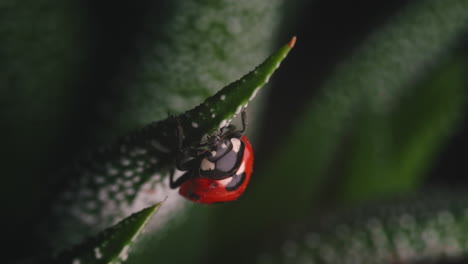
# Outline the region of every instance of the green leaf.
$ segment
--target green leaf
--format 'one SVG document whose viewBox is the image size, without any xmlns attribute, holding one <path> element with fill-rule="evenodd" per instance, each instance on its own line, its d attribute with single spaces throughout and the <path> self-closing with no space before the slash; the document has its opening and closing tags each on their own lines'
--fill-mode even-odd
<svg viewBox="0 0 468 264">
<path fill-rule="evenodd" d="M 53 231 L 43 236 L 48 238 L 52 235 L 55 247 L 61 247 L 80 240 L 84 235 L 88 235 L 133 212 L 139 210 L 150 201 L 163 198 L 162 195 L 167 195 L 168 187 L 163 181 L 169 170 L 173 169 L 177 143 L 175 130 L 176 126 L 174 119 L 168 118 L 149 125 L 140 130 L 131 133 L 122 139 L 111 145 L 100 149 L 68 170 L 64 174 L 72 175 L 74 180 L 60 194 L 54 205 L 53 212 L 46 222 L 50 227 L 41 229 Z M 239 112 L 267 81 L 293 46 L 295 37 L 290 42 L 272 55 L 254 70 L 235 82 L 229 85 L 197 107 L 177 117 L 184 127 L 188 142 L 200 142 L 203 135 L 209 134 L 222 126 L 227 126 L 235 114 Z M 155 191 L 156 188 L 166 193 Z"/>
<path fill-rule="evenodd" d="M 465 107 L 466 95 L 464 91 L 466 87 L 466 55 L 457 53 L 456 57 L 440 66 L 427 80 L 422 82 L 405 94 L 392 110 L 385 113 L 364 114 L 357 122 L 355 131 L 356 135 L 350 137 L 348 146 L 351 151 L 347 156 L 343 171 L 344 179 L 338 195 L 341 200 L 348 203 L 368 199 L 397 191 L 407 191 L 417 186 L 421 182 L 425 172 L 429 169 L 432 161 L 446 138 L 451 135 L 461 120 L 461 115 Z"/>
<path fill-rule="evenodd" d="M 50 189 L 41 189 L 43 182 L 49 182 L 50 177 L 39 177 L 50 167 L 56 165 L 58 155 L 63 149 L 63 143 L 56 144 L 72 122 L 70 119 L 77 94 L 74 88 L 79 87 L 78 80 L 86 58 L 82 53 L 87 46 L 79 26 L 83 25 L 82 7 L 74 1 L 61 2 L 52 0 L 24 1 L 5 0 L 0 2 L 0 33 L 1 37 L 0 54 L 0 118 L 2 125 L 0 136 L 4 140 L 0 157 L 2 161 L 2 174 L 7 176 L 0 192 L 1 200 L 8 200 L 15 196 L 15 202 L 5 204 L 5 213 L 11 216 L 4 221 L 11 221 L 11 225 L 23 225 L 29 228 L 28 219 L 34 219 L 40 212 L 41 202 Z M 18 231 L 6 230 L 5 239 L 13 243 L 18 237 Z M 18 189 L 32 195 L 18 195 Z M 18 210 L 18 208 L 29 208 L 26 210 Z"/>
<path fill-rule="evenodd" d="M 71 249 L 58 254 L 58 257 L 54 259 L 52 263 L 62 264 L 66 263 L 75 264 L 84 263 L 88 264 L 111 263 L 121 263 L 127 260 L 129 250 L 136 240 L 138 236 L 143 230 L 150 219 L 158 210 L 161 205 L 161 202 L 131 215 L 114 226 L 103 231 L 97 235 L 76 246 Z"/>
<path fill-rule="evenodd" d="M 279 244 L 272 247 L 263 249 L 264 254 L 258 256 L 257 263 L 396 263 L 466 263 L 459 260 L 465 259 L 468 252 L 466 233 L 468 229 L 468 216 L 466 212 L 467 196 L 462 192 L 431 191 L 430 193 L 409 196 L 392 201 L 381 201 L 366 207 L 326 217 L 318 226 L 314 220 L 309 220 L 296 227 L 297 233 L 285 235 Z"/>
</svg>

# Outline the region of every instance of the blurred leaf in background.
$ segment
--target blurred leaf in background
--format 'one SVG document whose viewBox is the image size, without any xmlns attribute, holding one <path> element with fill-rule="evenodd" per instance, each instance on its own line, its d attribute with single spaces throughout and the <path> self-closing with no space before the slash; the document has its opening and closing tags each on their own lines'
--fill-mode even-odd
<svg viewBox="0 0 468 264">
<path fill-rule="evenodd" d="M 329 211 L 367 201 L 377 202 L 379 198 L 417 189 L 431 183 L 466 186 L 464 156 L 468 148 L 466 119 L 468 0 L 444 1 L 430 0 L 381 2 L 366 0 L 350 1 L 158 1 L 118 2 L 73 1 L 65 3 L 51 0 L 20 2 L 7 0 L 0 3 L 0 92 L 3 180 L 2 200 L 7 201 L 7 226 L 12 226 L 5 235 L 12 249 L 6 252 L 6 261 L 33 254 L 41 248 L 31 232 L 38 218 L 49 206 L 49 199 L 69 179 L 54 172 L 69 164 L 84 151 L 108 143 L 130 131 L 167 117 L 167 112 L 178 114 L 192 108 L 253 68 L 292 35 L 298 35 L 298 45 L 272 82 L 271 90 L 250 105 L 248 136 L 253 138 L 256 161 L 251 184 L 239 201 L 215 206 L 194 205 L 182 200 L 163 182 L 157 185 L 158 195 L 170 195 L 158 214 L 159 226 L 143 236 L 139 247 L 129 256 L 128 263 L 220 263 L 255 263 L 265 250 L 291 249 L 286 232 L 299 223 L 308 222 L 306 230 L 316 230 L 320 218 Z M 416 200 L 410 197 L 404 203 L 409 207 Z M 449 198 L 438 210 L 452 205 Z M 272 255 L 282 260 L 284 250 Z"/>
<path fill-rule="evenodd" d="M 53 163 L 65 161 L 61 154 L 68 151 L 66 146 L 74 146 L 67 134 L 73 126 L 73 118 L 77 117 L 75 111 L 81 98 L 78 90 L 82 84 L 80 77 L 85 73 L 85 55 L 88 49 L 82 14 L 80 6 L 73 2 L 66 2 L 45 0 L 35 1 L 7 1 L 0 1 L 0 120 L 1 124 L 0 135 L 2 139 L 1 163 L 3 184 L 0 193 L 4 208 L 6 225 L 16 227 L 5 229 L 4 239 L 14 245 L 28 246 L 29 240 L 20 237 L 29 233 L 41 212 L 41 201 L 47 196 L 52 178 L 47 174 L 49 170 L 57 166 Z M 15 251 L 5 250 L 6 258 Z"/>
</svg>

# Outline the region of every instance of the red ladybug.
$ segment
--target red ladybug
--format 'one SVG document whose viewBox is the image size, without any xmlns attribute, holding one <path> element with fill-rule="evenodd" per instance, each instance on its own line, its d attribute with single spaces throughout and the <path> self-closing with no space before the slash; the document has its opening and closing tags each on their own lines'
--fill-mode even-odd
<svg viewBox="0 0 468 264">
<path fill-rule="evenodd" d="M 203 150 L 196 149 L 182 150 L 182 144 L 183 134 L 180 124 L 178 128 L 179 145 L 180 149 L 176 164 L 178 169 L 186 172 L 174 182 L 173 178 L 173 172 L 170 177 L 170 188 L 176 188 L 180 186 L 179 194 L 194 202 L 206 204 L 221 202 L 226 202 L 236 200 L 244 191 L 250 180 L 254 160 L 252 147 L 244 133 L 246 126 L 246 113 L 244 108 L 242 114 L 242 120 L 243 128 L 240 132 L 232 126 L 222 128 L 220 135 L 212 136 Z M 223 132 L 226 128 L 227 132 Z"/>
</svg>

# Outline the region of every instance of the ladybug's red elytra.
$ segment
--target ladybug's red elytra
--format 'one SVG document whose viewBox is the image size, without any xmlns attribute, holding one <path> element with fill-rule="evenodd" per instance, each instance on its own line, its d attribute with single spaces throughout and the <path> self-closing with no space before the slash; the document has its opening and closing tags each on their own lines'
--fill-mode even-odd
<svg viewBox="0 0 468 264">
<path fill-rule="evenodd" d="M 173 173 L 170 176 L 170 187 L 175 188 L 180 187 L 179 194 L 194 202 L 207 204 L 232 201 L 237 199 L 244 191 L 249 182 L 252 173 L 254 156 L 252 147 L 244 133 L 247 125 L 245 107 L 242 111 L 242 121 L 243 129 L 239 131 L 233 126 L 223 127 L 220 131 L 220 135 L 211 136 L 207 143 L 202 144 L 204 148 L 188 149 L 182 149 L 183 133 L 182 128 L 179 123 L 177 131 L 179 142 L 179 149 L 176 164 L 177 170 L 187 171 L 174 182 Z"/>
</svg>

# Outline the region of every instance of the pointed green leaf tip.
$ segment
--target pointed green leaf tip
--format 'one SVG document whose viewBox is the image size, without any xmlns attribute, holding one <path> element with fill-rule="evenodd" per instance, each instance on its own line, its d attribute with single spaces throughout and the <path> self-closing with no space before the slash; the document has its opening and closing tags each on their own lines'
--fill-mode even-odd
<svg viewBox="0 0 468 264">
<path fill-rule="evenodd" d="M 183 114 L 179 118 L 186 134 L 189 135 L 186 140 L 191 143 L 197 143 L 204 135 L 209 134 L 221 127 L 227 126 L 236 115 L 240 112 L 243 107 L 247 107 L 249 101 L 253 99 L 257 93 L 269 80 L 271 76 L 280 65 L 294 45 L 296 41 L 295 35 L 289 42 L 274 53 L 252 71 L 247 74 L 240 79 L 228 85 L 214 95 L 205 100 L 202 104 Z"/>
<path fill-rule="evenodd" d="M 62 264 L 66 263 L 77 264 L 123 263 L 127 258 L 130 245 L 135 241 L 137 237 L 142 231 L 146 224 L 151 218 L 161 205 L 161 202 L 152 206 L 142 210 L 126 218 L 114 226 L 103 231 L 96 236 L 87 240 L 81 244 L 59 254 L 57 258 L 52 261 L 52 263 Z"/>
</svg>

